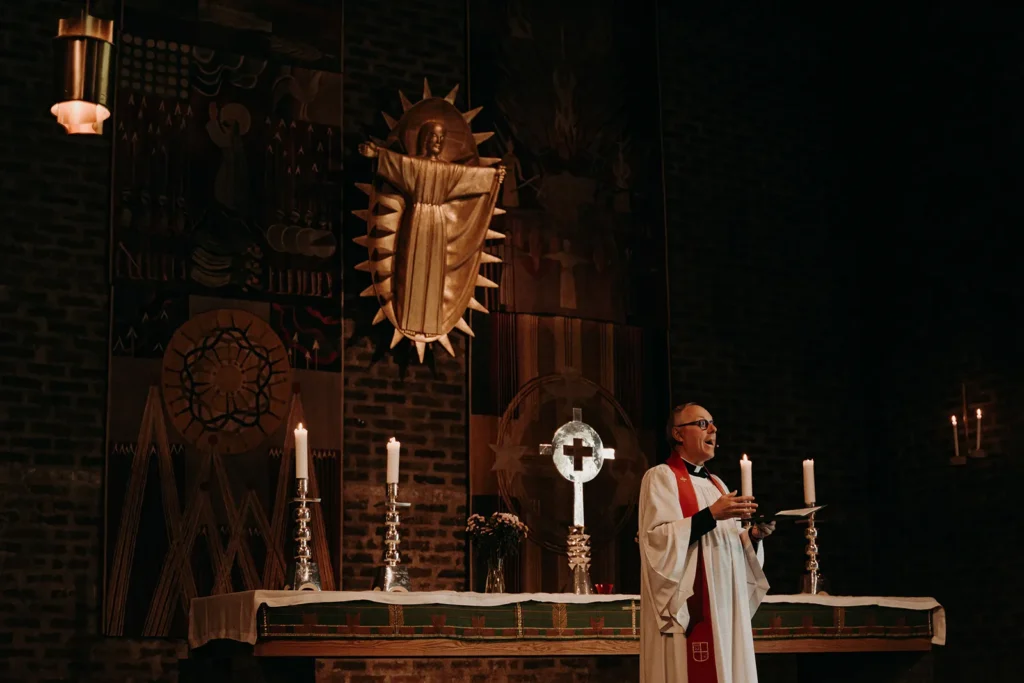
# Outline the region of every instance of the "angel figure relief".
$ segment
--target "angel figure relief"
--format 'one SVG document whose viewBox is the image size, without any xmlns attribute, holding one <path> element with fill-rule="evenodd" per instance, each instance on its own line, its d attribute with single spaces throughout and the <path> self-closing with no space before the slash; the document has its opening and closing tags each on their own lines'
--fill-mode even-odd
<svg viewBox="0 0 1024 683">
<path fill-rule="evenodd" d="M 368 249 L 369 259 L 356 268 L 370 273 L 373 282 L 361 295 L 376 298 L 380 307 L 373 324 L 388 320 L 395 328 L 391 348 L 407 337 L 414 343 L 421 363 L 427 345 L 437 340 L 451 355 L 455 355 L 448 334 L 455 327 L 472 337 L 473 331 L 463 318 L 466 308 L 488 313 L 474 297 L 475 287 L 497 287 L 496 283 L 479 274 L 480 265 L 501 260 L 483 251 L 486 240 L 505 238 L 503 234 L 489 229 L 491 217 L 505 212 L 495 206 L 506 171 L 497 158 L 480 157 L 477 145 L 491 137 L 492 133 L 473 133 L 469 123 L 481 108 L 462 113 L 454 105 L 458 85 L 444 98 L 433 96 L 425 79 L 422 99 L 414 105 L 400 92 L 404 112 L 400 120 L 383 113 L 391 131 L 386 140 L 361 143 L 359 153 L 377 161 L 373 182 L 356 184 L 369 198 L 369 208 L 353 212 L 367 223 L 367 234 L 353 240 Z"/>
</svg>

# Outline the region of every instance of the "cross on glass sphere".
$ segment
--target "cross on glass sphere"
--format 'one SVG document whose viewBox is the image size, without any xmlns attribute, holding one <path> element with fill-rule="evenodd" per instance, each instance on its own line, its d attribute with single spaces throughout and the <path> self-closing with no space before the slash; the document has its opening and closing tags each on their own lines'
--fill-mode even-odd
<svg viewBox="0 0 1024 683">
<path fill-rule="evenodd" d="M 593 428 L 582 421 L 582 409 L 573 408 L 573 419 L 557 429 L 550 444 L 540 444 L 539 454 L 551 456 L 555 465 L 562 477 L 574 484 L 573 524 L 580 527 L 584 526 L 583 491 L 583 484 L 593 480 L 599 473 L 605 460 L 614 460 L 614 449 L 604 448 L 601 438 Z"/>
</svg>

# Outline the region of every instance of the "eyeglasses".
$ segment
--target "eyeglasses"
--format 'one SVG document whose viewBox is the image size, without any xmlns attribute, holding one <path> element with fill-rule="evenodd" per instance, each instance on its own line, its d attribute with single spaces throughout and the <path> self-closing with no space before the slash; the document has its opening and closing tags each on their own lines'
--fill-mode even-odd
<svg viewBox="0 0 1024 683">
<path fill-rule="evenodd" d="M 714 420 L 699 419 L 699 420 L 691 422 L 678 424 L 673 426 L 673 428 L 678 428 L 688 426 L 698 426 L 702 430 L 706 431 L 708 427 L 714 425 Z"/>
</svg>

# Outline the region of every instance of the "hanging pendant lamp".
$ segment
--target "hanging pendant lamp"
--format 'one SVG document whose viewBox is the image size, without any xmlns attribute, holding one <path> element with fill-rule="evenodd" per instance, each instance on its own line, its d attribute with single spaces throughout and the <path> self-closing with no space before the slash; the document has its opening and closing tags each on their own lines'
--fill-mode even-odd
<svg viewBox="0 0 1024 683">
<path fill-rule="evenodd" d="M 51 109 L 59 124 L 65 128 L 68 134 L 102 134 L 103 122 L 111 116 L 108 104 L 109 86 L 109 74 L 113 56 L 114 21 L 100 19 L 89 14 L 88 9 L 79 16 L 60 20 L 57 36 L 54 40 L 55 66 L 55 96 L 56 102 Z"/>
</svg>

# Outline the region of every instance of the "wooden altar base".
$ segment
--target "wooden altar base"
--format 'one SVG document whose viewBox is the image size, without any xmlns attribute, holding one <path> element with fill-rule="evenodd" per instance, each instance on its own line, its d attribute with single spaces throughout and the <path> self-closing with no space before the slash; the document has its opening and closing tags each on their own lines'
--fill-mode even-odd
<svg viewBox="0 0 1024 683">
<path fill-rule="evenodd" d="M 628 660 L 621 668 L 633 673 L 634 678 L 618 678 L 607 683 L 628 683 L 638 680 L 638 657 L 621 645 L 574 643 L 572 648 L 554 648 L 551 643 L 527 644 L 514 649 L 505 644 L 483 650 L 445 641 L 420 642 L 414 647 L 401 648 L 399 643 L 353 642 L 334 644 L 327 642 L 300 642 L 248 644 L 219 640 L 191 652 L 189 658 L 180 662 L 179 683 L 322 683 L 333 680 L 329 673 L 337 660 L 377 660 L 392 661 L 410 658 L 448 658 L 461 660 L 483 657 L 505 658 L 618 657 Z M 889 644 L 864 641 L 858 650 L 845 644 L 831 650 L 819 642 L 808 644 L 789 643 L 786 647 L 756 648 L 760 683 L 934 683 L 934 659 L 929 644 L 917 643 L 917 649 L 895 650 Z M 463 683 L 463 679 L 436 678 L 426 675 L 421 678 L 422 683 Z M 548 680 L 543 669 L 533 669 L 537 682 Z M 864 649 L 878 644 L 884 649 L 873 651 Z M 604 683 L 605 679 L 595 676 L 592 680 Z"/>
<path fill-rule="evenodd" d="M 341 641 L 322 640 L 316 641 L 274 641 L 258 643 L 252 647 L 251 655 L 258 657 L 296 657 L 372 659 L 376 658 L 545 657 L 634 656 L 639 656 L 639 641 L 610 641 L 598 639 L 571 641 L 526 641 L 491 643 L 474 643 L 444 639 L 424 639 L 413 641 L 347 640 Z M 924 638 L 893 641 L 880 638 L 869 638 L 857 640 L 841 640 L 795 639 L 783 641 L 755 641 L 755 653 L 760 654 L 796 654 L 914 652 L 929 652 L 932 648 L 930 641 Z"/>
</svg>

